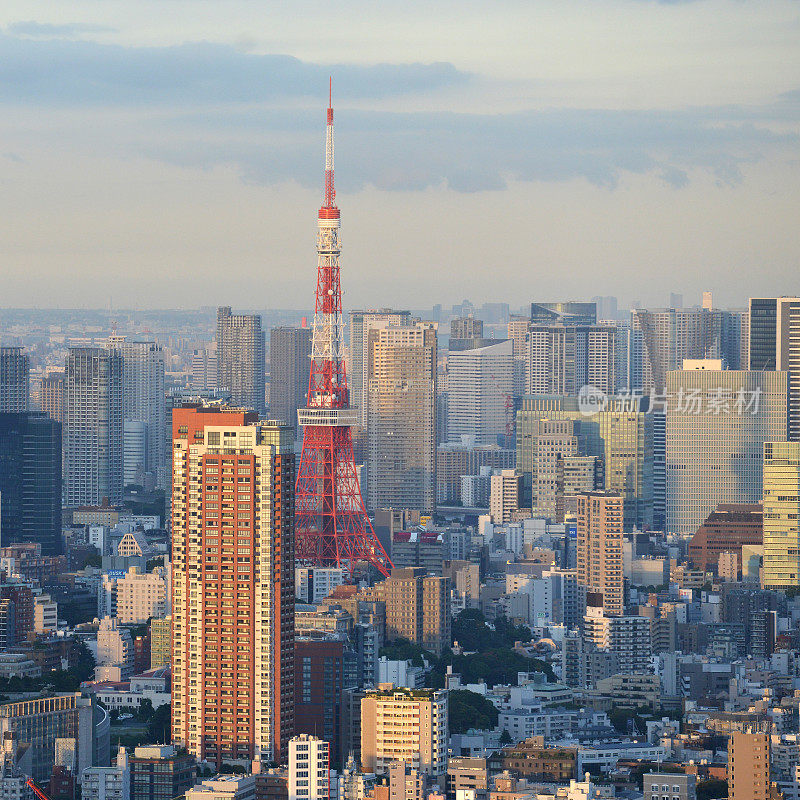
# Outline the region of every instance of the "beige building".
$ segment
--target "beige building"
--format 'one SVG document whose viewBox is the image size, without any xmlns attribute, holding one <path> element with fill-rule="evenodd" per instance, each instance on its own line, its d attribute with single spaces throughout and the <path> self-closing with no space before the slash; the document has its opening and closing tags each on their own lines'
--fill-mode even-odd
<svg viewBox="0 0 800 800">
<path fill-rule="evenodd" d="M 133 665 L 133 649 L 131 637 L 127 628 L 120 628 L 118 619 L 114 617 L 105 617 L 101 620 L 97 636 L 97 666 L 119 666 L 123 676 L 129 675 Z"/>
<path fill-rule="evenodd" d="M 765 442 L 764 447 L 763 474 L 763 564 L 762 583 L 764 588 L 783 589 L 800 587 L 800 442 Z"/>
<path fill-rule="evenodd" d="M 437 337 L 436 324 L 428 322 L 400 325 L 385 322 L 368 329 L 367 436 L 367 502 L 369 508 L 411 508 L 432 514 L 436 504 L 436 382 Z"/>
<path fill-rule="evenodd" d="M 38 594 L 34 600 L 34 629 L 37 634 L 45 634 L 57 630 L 58 624 L 58 605 L 49 594 Z"/>
<path fill-rule="evenodd" d="M 753 733 L 733 732 L 729 739 L 728 748 L 728 800 L 776 800 L 782 796 L 770 783 L 770 739 L 768 733 Z"/>
<path fill-rule="evenodd" d="M 718 565 L 717 574 L 722 581 L 729 582 L 737 582 L 739 571 L 738 567 L 739 561 L 739 555 L 734 551 L 727 550 L 720 553 L 718 559 Z"/>
<path fill-rule="evenodd" d="M 361 760 L 362 772 L 388 776 L 390 765 L 395 762 L 402 762 L 432 777 L 441 777 L 446 773 L 448 745 L 448 715 L 447 692 L 430 689 L 415 689 L 397 688 L 392 684 L 379 684 L 378 689 L 368 691 L 361 701 Z"/>
<path fill-rule="evenodd" d="M 450 582 L 449 578 L 426 575 L 426 571 L 418 566 L 409 568 L 393 569 L 390 578 L 385 581 L 386 625 L 388 640 L 402 638 L 419 645 L 438 656 L 451 645 Z"/>
<path fill-rule="evenodd" d="M 492 520 L 496 525 L 512 521 L 514 514 L 519 510 L 522 490 L 522 477 L 515 469 L 504 469 L 490 476 L 490 513 Z"/>
<path fill-rule="evenodd" d="M 143 624 L 153 617 L 162 618 L 170 612 L 170 571 L 164 567 L 158 567 L 148 573 L 139 573 L 135 567 L 131 567 L 125 576 L 117 579 L 117 596 L 116 615 L 121 624 Z"/>
<path fill-rule="evenodd" d="M 605 616 L 618 616 L 624 613 L 624 582 L 622 549 L 623 539 L 623 498 L 618 494 L 603 492 L 590 492 L 578 496 L 577 543 L 577 582 L 589 592 L 602 593 L 602 606 Z"/>
</svg>

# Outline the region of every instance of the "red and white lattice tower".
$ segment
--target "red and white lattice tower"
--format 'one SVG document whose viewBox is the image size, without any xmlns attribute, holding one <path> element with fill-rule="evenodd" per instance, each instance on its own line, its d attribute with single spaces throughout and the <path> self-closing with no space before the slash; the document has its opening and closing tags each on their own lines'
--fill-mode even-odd
<svg viewBox="0 0 800 800">
<path fill-rule="evenodd" d="M 368 561 L 386 576 L 393 565 L 375 534 L 365 510 L 354 460 L 351 426 L 359 421 L 356 409 L 350 409 L 343 348 L 343 324 L 340 279 L 340 213 L 335 203 L 333 143 L 333 109 L 329 98 L 326 135 L 325 193 L 323 206 L 319 209 L 317 243 L 318 263 L 315 313 L 313 327 L 311 365 L 306 408 L 298 410 L 298 421 L 304 430 L 302 451 L 295 490 L 296 558 L 298 562 L 318 566 L 341 567 L 352 572 L 358 561 Z"/>
</svg>

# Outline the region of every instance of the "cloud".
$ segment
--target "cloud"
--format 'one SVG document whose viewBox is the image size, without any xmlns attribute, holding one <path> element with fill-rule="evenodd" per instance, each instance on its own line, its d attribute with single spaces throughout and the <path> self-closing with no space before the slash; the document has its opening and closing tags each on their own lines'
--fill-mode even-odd
<svg viewBox="0 0 800 800">
<path fill-rule="evenodd" d="M 32 105 L 139 105 L 239 103 L 263 102 L 279 98 L 321 98 L 327 95 L 328 76 L 335 70 L 338 99 L 369 98 L 424 92 L 469 81 L 470 76 L 448 63 L 415 64 L 339 65 L 335 67 L 303 62 L 288 55 L 254 55 L 221 43 L 198 42 L 166 47 L 130 47 L 64 39 L 34 39 L 0 34 L 0 101 Z M 82 26 L 51 26 L 38 23 L 17 23 L 16 33 L 65 27 L 73 33 Z"/>
<path fill-rule="evenodd" d="M 89 33 L 104 33 L 113 32 L 117 29 L 108 26 L 85 23 L 69 23 L 65 24 L 43 23 L 32 21 L 21 21 L 9 24 L 6 29 L 8 33 L 17 36 L 36 38 L 70 38 Z"/>
<path fill-rule="evenodd" d="M 734 186 L 742 181 L 742 167 L 799 146 L 800 135 L 776 132 L 757 122 L 755 110 L 729 108 L 635 111 L 579 109 L 534 111 L 496 115 L 445 113 L 386 113 L 346 109 L 337 114 L 336 178 L 349 193 L 370 185 L 389 191 L 417 190 L 444 185 L 457 192 L 501 190 L 511 181 L 564 181 L 581 178 L 592 184 L 613 189 L 625 173 L 658 175 L 666 184 L 679 189 L 688 185 L 692 171 L 705 171 L 722 185 Z M 154 120 L 142 152 L 149 157 L 186 167 L 209 169 L 223 165 L 235 168 L 246 183 L 271 184 L 292 180 L 311 187 L 319 184 L 321 171 L 323 111 L 271 108 L 229 113 L 207 111 Z M 760 113 L 766 122 L 775 116 L 775 109 L 767 108 Z"/>
</svg>

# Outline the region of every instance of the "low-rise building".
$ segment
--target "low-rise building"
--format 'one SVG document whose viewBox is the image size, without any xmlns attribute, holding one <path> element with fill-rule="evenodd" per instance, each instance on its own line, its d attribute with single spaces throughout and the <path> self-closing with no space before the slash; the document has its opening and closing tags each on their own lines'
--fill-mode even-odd
<svg viewBox="0 0 800 800">
<path fill-rule="evenodd" d="M 133 756 L 129 758 L 131 781 L 131 800 L 166 800 L 179 797 L 194 785 L 196 776 L 195 759 L 187 752 L 170 745 L 148 745 L 135 748 Z"/>
</svg>

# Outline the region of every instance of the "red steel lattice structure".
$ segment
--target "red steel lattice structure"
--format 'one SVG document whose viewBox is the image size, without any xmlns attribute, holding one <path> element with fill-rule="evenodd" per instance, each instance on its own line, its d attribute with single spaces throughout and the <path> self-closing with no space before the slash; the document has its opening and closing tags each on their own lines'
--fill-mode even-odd
<svg viewBox="0 0 800 800">
<path fill-rule="evenodd" d="M 296 562 L 317 566 L 340 567 L 352 572 L 359 561 L 373 564 L 383 575 L 388 575 L 392 565 L 367 516 L 355 467 L 351 429 L 358 421 L 356 410 L 350 409 L 342 335 L 343 325 L 340 278 L 340 213 L 335 201 L 333 143 L 333 112 L 330 97 L 327 112 L 324 204 L 319 210 L 317 242 L 318 266 L 310 374 L 306 408 L 298 410 L 298 422 L 304 429 L 302 451 L 295 489 Z"/>
</svg>

